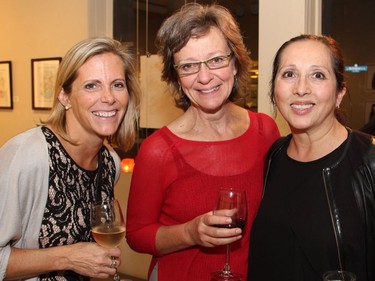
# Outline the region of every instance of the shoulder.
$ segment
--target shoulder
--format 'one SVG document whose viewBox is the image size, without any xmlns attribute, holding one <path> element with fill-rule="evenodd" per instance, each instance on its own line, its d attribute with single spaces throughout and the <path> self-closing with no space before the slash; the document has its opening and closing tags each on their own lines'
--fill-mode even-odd
<svg viewBox="0 0 375 281">
<path fill-rule="evenodd" d="M 15 136 L 9 140 L 0 148 L 0 154 L 2 159 L 4 155 L 8 155 L 13 158 L 17 155 L 19 155 L 25 159 L 23 160 L 31 159 L 34 161 L 39 158 L 43 156 L 48 154 L 48 150 L 46 141 L 44 135 L 41 130 L 41 127 L 37 127 L 28 130 L 19 134 Z"/>
<path fill-rule="evenodd" d="M 269 150 L 268 156 L 271 157 L 272 157 L 280 151 L 283 147 L 288 146 L 290 141 L 292 137 L 292 136 L 290 133 L 289 135 L 278 138 L 272 145 Z"/>
<path fill-rule="evenodd" d="M 117 153 L 112 147 L 108 145 L 104 145 L 104 147 L 107 152 L 113 161 L 115 166 L 115 177 L 116 183 L 120 175 L 121 167 L 121 161 L 120 157 Z"/>
<path fill-rule="evenodd" d="M 153 132 L 149 137 L 145 138 L 141 145 L 141 149 L 146 149 L 158 147 L 159 150 L 164 149 L 168 147 L 173 143 L 175 142 L 178 137 L 171 132 L 167 127 L 163 127 Z"/>
<path fill-rule="evenodd" d="M 372 136 L 366 133 L 360 132 L 362 131 L 353 130 L 349 130 L 350 148 L 355 150 L 357 154 L 361 151 L 363 152 L 361 153 L 367 153 L 368 150 L 373 151 L 375 148 L 375 138 Z"/>
<path fill-rule="evenodd" d="M 260 134 L 268 138 L 270 138 L 274 140 L 280 137 L 280 134 L 276 123 L 273 118 L 272 118 L 268 115 L 264 113 L 259 112 L 257 113 L 250 111 L 249 110 L 249 114 L 251 122 L 251 123 L 256 122 L 258 126 Z"/>
<path fill-rule="evenodd" d="M 253 112 L 249 111 L 250 117 L 252 119 L 257 118 L 258 122 L 260 122 L 264 125 L 273 127 L 277 127 L 276 123 L 273 118 L 266 114 L 261 112 Z"/>
<path fill-rule="evenodd" d="M 184 140 L 180 138 L 175 135 L 166 127 L 162 127 L 154 132 L 149 136 L 141 143 L 140 148 L 137 154 L 136 163 L 143 162 L 143 163 L 147 162 L 147 165 L 160 165 L 164 164 L 174 159 L 173 155 L 177 152 L 175 148 L 179 145 L 179 142 L 184 142 Z"/>
</svg>

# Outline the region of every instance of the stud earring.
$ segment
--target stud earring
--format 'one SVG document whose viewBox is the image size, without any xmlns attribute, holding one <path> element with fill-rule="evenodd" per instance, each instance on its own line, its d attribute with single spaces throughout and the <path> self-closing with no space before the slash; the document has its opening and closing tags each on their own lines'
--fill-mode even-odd
<svg viewBox="0 0 375 281">
<path fill-rule="evenodd" d="M 67 104 L 69 105 L 65 105 L 65 110 L 69 110 L 71 107 L 71 105 Z"/>
</svg>

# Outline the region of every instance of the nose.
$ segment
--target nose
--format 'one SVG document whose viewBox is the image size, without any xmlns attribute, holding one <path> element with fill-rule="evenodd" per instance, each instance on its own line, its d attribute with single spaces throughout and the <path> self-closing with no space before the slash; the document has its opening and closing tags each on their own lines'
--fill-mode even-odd
<svg viewBox="0 0 375 281">
<path fill-rule="evenodd" d="M 102 93 L 101 94 L 101 101 L 105 103 L 113 104 L 115 102 L 115 98 L 113 92 L 112 94 L 112 90 L 110 86 L 109 88 L 104 88 Z"/>
<path fill-rule="evenodd" d="M 295 87 L 294 92 L 296 95 L 303 96 L 311 93 L 310 84 L 309 86 L 308 79 L 305 77 L 299 77 L 295 84 Z"/>
<path fill-rule="evenodd" d="M 205 63 L 201 63 L 200 68 L 198 72 L 198 81 L 204 84 L 206 84 L 212 80 L 213 78 L 212 72 L 211 71 Z"/>
</svg>

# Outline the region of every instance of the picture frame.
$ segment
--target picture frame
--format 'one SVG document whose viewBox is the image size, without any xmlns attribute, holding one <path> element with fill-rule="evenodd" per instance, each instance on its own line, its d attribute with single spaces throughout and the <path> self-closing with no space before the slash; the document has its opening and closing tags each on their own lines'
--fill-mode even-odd
<svg viewBox="0 0 375 281">
<path fill-rule="evenodd" d="M 62 57 L 53 57 L 49 58 L 43 58 L 31 59 L 32 86 L 32 109 L 47 110 L 51 109 L 54 101 L 54 86 L 59 65 L 61 61 Z"/>
<path fill-rule="evenodd" d="M 0 109 L 13 109 L 12 87 L 12 66 L 11 61 L 0 61 Z"/>
</svg>

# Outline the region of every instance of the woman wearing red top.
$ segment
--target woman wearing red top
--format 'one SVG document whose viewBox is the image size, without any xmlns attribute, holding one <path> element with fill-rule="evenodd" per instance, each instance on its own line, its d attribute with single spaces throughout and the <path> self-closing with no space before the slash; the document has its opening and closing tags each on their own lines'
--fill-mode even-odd
<svg viewBox="0 0 375 281">
<path fill-rule="evenodd" d="M 176 103 L 185 110 L 183 115 L 156 132 L 144 141 L 137 157 L 131 185 L 127 216 L 127 241 L 134 250 L 153 255 L 149 273 L 150 279 L 160 281 L 209 280 L 210 273 L 222 269 L 224 263 L 225 245 L 231 243 L 231 262 L 232 270 L 246 276 L 251 225 L 260 202 L 261 197 L 265 157 L 269 147 L 280 136 L 275 122 L 264 114 L 254 113 L 232 103 L 239 98 L 244 97 L 244 89 L 248 84 L 249 54 L 243 42 L 238 25 L 228 10 L 216 4 L 207 6 L 194 3 L 189 3 L 165 21 L 157 34 L 157 44 L 164 63 L 162 78 L 174 88 Z M 246 190 L 248 203 L 248 222 L 244 229 L 236 228 L 232 229 L 218 228 L 213 225 L 228 223 L 229 217 L 212 215 L 218 191 L 222 187 L 240 188 Z"/>
</svg>

